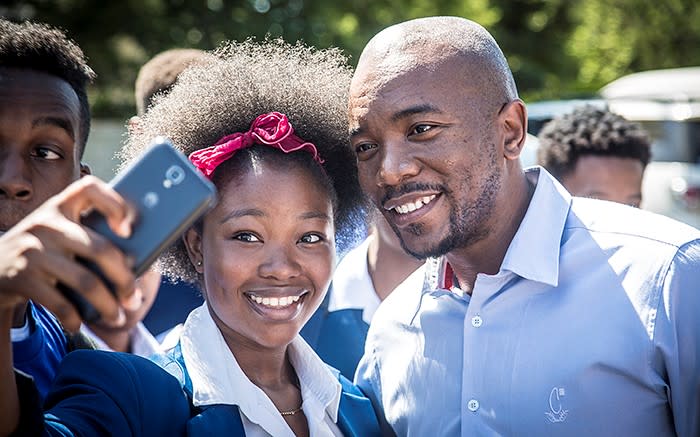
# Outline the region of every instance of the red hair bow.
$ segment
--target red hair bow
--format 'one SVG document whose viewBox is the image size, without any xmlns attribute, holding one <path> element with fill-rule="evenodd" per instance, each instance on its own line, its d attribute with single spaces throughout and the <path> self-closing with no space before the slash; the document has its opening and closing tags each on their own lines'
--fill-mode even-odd
<svg viewBox="0 0 700 437">
<path fill-rule="evenodd" d="M 253 122 L 249 130 L 243 133 L 238 132 L 225 136 L 212 146 L 192 152 L 189 156 L 190 161 L 208 178 L 219 165 L 229 159 L 236 151 L 256 144 L 267 145 L 281 150 L 287 154 L 299 150 L 303 150 L 313 155 L 313 159 L 320 164 L 324 162 L 319 155 L 315 145 L 311 142 L 306 142 L 297 136 L 286 115 L 278 112 L 271 112 L 258 116 Z"/>
</svg>

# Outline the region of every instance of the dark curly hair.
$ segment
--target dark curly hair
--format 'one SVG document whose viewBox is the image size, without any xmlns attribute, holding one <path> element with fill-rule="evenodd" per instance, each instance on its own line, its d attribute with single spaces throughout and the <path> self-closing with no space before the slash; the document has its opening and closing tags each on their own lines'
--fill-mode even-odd
<svg viewBox="0 0 700 437">
<path fill-rule="evenodd" d="M 580 157 L 592 155 L 606 157 L 629 158 L 639 160 L 645 168 L 651 158 L 650 141 L 646 133 L 639 124 L 631 122 L 616 114 L 590 105 L 586 105 L 576 108 L 571 112 L 555 118 L 544 125 L 538 136 L 539 146 L 537 154 L 538 162 L 558 179 L 568 176 L 573 172 Z"/>
<path fill-rule="evenodd" d="M 0 18 L 0 67 L 24 68 L 42 72 L 64 79 L 72 88 L 78 97 L 80 105 L 80 131 L 78 141 L 79 153 L 82 158 L 90 129 L 90 111 L 86 89 L 88 84 L 94 80 L 95 74 L 87 64 L 86 58 L 81 49 L 60 30 L 41 23 L 24 22 L 20 23 L 14 23 Z"/>
<path fill-rule="evenodd" d="M 144 116 L 137 132 L 133 132 L 120 153 L 123 166 L 142 153 L 154 136 L 165 135 L 185 154 L 212 145 L 225 135 L 247 131 L 255 117 L 275 110 L 287 115 L 298 136 L 315 144 L 324 161 L 322 176 L 328 177 L 337 197 L 335 212 L 336 242 L 340 247 L 345 238 L 354 238 L 353 231 L 357 223 L 364 223 L 360 213 L 366 205 L 357 178 L 356 158 L 348 144 L 347 97 L 352 70 L 339 49 L 318 50 L 300 43 L 290 44 L 283 40 L 230 42 L 215 51 L 210 62 L 191 66 L 183 72 L 167 95 L 158 95 Z M 183 243 L 179 241 L 159 258 L 159 269 L 170 278 L 198 284 L 200 279 L 190 262 Z M 261 153 L 275 160 L 272 149 L 254 146 L 224 164 L 224 170 L 231 170 L 250 154 Z M 306 153 L 284 155 L 288 165 L 295 160 L 310 160 L 311 155 Z M 213 183 L 221 185 L 222 179 L 214 172 Z"/>
</svg>

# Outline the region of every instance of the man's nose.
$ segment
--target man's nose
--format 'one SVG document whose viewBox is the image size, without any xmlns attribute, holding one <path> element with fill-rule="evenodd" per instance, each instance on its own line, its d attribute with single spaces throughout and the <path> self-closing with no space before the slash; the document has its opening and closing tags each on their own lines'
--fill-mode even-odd
<svg viewBox="0 0 700 437">
<path fill-rule="evenodd" d="M 8 153 L 0 156 L 0 195 L 2 198 L 16 200 L 30 200 L 33 194 L 33 189 L 31 181 L 29 165 L 22 157 L 15 153 Z"/>
<path fill-rule="evenodd" d="M 378 186 L 396 186 L 416 175 L 420 172 L 420 167 L 419 163 L 414 157 L 410 147 L 402 142 L 398 141 L 390 141 L 384 144 L 382 159 L 378 174 Z"/>
</svg>

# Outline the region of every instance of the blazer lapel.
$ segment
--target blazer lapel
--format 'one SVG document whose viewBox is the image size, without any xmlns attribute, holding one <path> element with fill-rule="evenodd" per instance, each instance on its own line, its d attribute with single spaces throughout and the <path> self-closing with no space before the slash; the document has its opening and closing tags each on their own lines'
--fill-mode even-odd
<svg viewBox="0 0 700 437">
<path fill-rule="evenodd" d="M 380 435 L 378 422 L 370 400 L 360 394 L 359 390 L 354 386 L 345 378 L 341 376 L 339 377 L 342 387 L 342 393 L 339 407 L 338 418 L 338 426 L 345 437 L 368 437 Z"/>
</svg>

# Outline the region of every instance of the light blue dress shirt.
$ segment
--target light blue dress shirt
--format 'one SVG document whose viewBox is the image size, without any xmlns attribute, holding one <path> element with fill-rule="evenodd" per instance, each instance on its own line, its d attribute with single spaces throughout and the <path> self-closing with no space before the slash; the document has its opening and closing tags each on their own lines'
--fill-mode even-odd
<svg viewBox="0 0 700 437">
<path fill-rule="evenodd" d="M 355 379 L 399 436 L 479 436 L 502 435 L 539 436 L 554 435 L 637 436 L 700 435 L 700 231 L 667 218 L 622 205 L 570 196 L 544 169 L 532 168 L 526 173 L 536 189 L 527 212 L 496 275 L 478 274 L 471 297 L 456 288 L 444 289 L 446 265 L 442 260 L 430 260 L 419 274 L 425 275 L 423 290 L 402 285 L 389 296 L 375 314 Z"/>
</svg>

